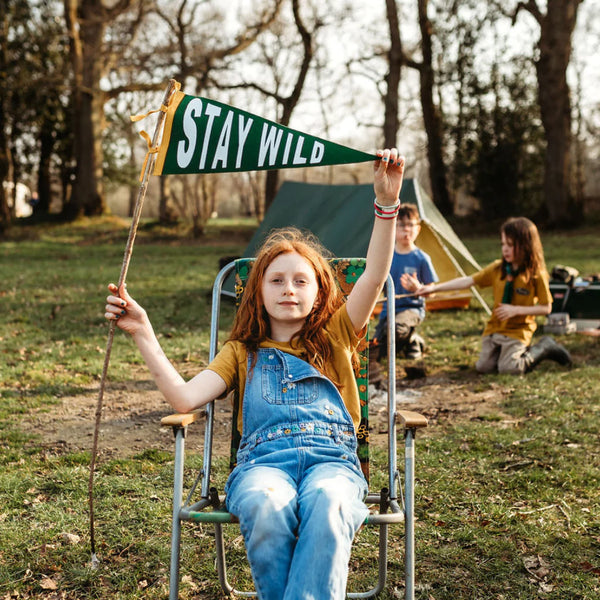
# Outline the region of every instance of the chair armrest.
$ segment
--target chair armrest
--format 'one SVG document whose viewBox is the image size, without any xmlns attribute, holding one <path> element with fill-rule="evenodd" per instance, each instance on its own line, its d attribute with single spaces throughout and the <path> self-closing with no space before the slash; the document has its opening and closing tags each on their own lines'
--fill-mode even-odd
<svg viewBox="0 0 600 600">
<path fill-rule="evenodd" d="M 423 428 L 428 426 L 428 422 L 427 418 L 419 413 L 412 411 L 401 410 L 396 413 L 399 418 L 400 418 L 404 428 L 409 429 Z"/>
<path fill-rule="evenodd" d="M 202 418 L 205 414 L 205 409 L 199 409 L 188 413 L 177 413 L 166 416 L 161 419 L 161 426 L 184 427 Z"/>
</svg>

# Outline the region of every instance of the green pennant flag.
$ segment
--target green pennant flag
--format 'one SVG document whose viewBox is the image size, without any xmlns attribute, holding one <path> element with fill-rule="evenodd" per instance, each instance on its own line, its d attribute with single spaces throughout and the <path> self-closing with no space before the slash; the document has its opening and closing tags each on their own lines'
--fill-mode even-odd
<svg viewBox="0 0 600 600">
<path fill-rule="evenodd" d="M 155 175 L 169 174 L 216 173 L 320 166 L 364 162 L 377 159 L 376 155 L 366 153 L 302 133 L 250 113 L 216 101 L 187 95 L 177 90 L 168 106 L 163 137 L 158 152 L 154 170 Z"/>
</svg>

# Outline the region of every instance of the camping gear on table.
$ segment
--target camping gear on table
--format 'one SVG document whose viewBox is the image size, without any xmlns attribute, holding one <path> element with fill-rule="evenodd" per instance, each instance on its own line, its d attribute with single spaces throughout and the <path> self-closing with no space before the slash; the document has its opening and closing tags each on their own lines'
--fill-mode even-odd
<svg viewBox="0 0 600 600">
<path fill-rule="evenodd" d="M 569 313 L 563 312 L 557 312 L 548 315 L 547 322 L 544 326 L 544 333 L 551 334 L 562 335 L 572 333 L 576 331 L 577 327 L 576 323 L 571 321 Z"/>
<path fill-rule="evenodd" d="M 550 289 L 553 299 L 552 313 L 549 317 L 549 326 L 551 317 L 558 313 L 567 313 L 570 322 L 575 324 L 578 331 L 600 326 L 600 274 L 597 274 L 581 277 L 576 269 L 557 264 L 551 271 Z"/>
</svg>

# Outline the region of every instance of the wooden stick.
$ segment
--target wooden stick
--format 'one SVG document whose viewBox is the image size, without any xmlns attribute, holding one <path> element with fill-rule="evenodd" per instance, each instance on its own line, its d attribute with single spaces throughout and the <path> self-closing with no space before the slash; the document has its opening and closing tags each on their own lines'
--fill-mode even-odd
<svg viewBox="0 0 600 600">
<path fill-rule="evenodd" d="M 400 299 L 412 297 L 417 297 L 417 293 L 409 293 L 405 294 L 397 294 L 393 297 L 396 299 Z M 386 297 L 380 299 L 376 302 L 383 302 L 388 301 Z"/>
<path fill-rule="evenodd" d="M 90 524 L 91 565 L 94 569 L 98 567 L 99 561 L 96 555 L 94 527 L 94 513 L 93 492 L 94 476 L 98 447 L 98 438 L 102 409 L 104 392 L 115 330 L 115 320 L 110 322 L 106 349 L 98 396 L 95 417 L 95 421 L 88 487 L 88 492 Z M 150 152 L 146 161 L 141 183 L 135 205 L 128 238 L 126 245 L 118 285 L 119 289 L 125 281 L 131 257 L 136 234 L 148 185 L 149 178 L 156 158 L 156 153 Z M 156 148 L 166 115 L 162 109 L 159 113 L 153 137 L 151 141 L 151 149 Z M 176 80 L 170 80 L 163 101 L 163 106 L 168 106 L 171 96 L 178 87 Z"/>
</svg>

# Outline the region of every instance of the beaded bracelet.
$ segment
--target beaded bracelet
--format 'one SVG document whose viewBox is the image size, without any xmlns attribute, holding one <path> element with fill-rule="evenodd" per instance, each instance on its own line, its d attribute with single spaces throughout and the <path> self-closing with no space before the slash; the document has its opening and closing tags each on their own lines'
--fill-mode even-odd
<svg viewBox="0 0 600 600">
<path fill-rule="evenodd" d="M 394 210 L 389 212 L 384 212 L 377 208 L 375 208 L 375 216 L 382 219 L 387 220 L 396 219 L 398 214 L 398 210 Z"/>
<path fill-rule="evenodd" d="M 394 205 L 384 206 L 380 205 L 375 198 L 374 202 L 375 216 L 382 219 L 387 220 L 395 219 L 397 217 L 401 203 L 399 199 L 397 201 Z"/>
</svg>

